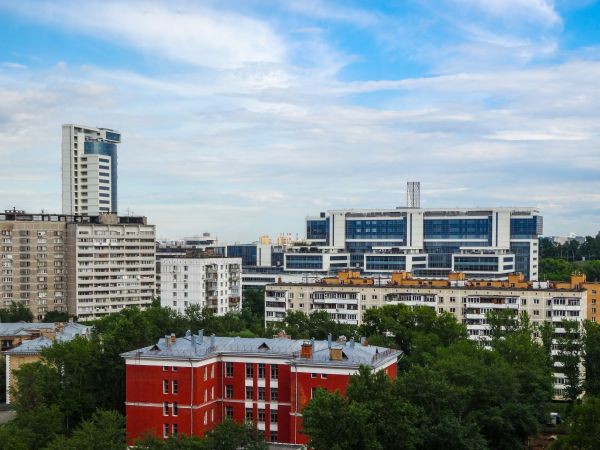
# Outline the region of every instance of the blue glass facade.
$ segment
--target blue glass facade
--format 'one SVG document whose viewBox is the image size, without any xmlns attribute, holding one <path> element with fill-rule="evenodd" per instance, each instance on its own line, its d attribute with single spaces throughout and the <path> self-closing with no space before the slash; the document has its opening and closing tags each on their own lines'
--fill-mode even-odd
<svg viewBox="0 0 600 450">
<path fill-rule="evenodd" d="M 227 257 L 238 257 L 242 259 L 242 266 L 257 266 L 258 259 L 257 256 L 257 249 L 256 245 L 227 245 Z"/>
<path fill-rule="evenodd" d="M 366 259 L 365 268 L 366 270 L 377 271 L 379 270 L 384 271 L 400 271 L 406 269 L 406 257 L 403 255 L 368 255 L 364 258 Z"/>
<path fill-rule="evenodd" d="M 454 271 L 477 272 L 477 271 L 484 272 L 497 271 L 499 266 L 499 258 L 495 256 L 488 256 L 470 257 L 458 256 L 454 258 Z"/>
<path fill-rule="evenodd" d="M 406 225 L 404 219 L 380 220 L 353 220 L 346 220 L 346 239 L 397 239 L 406 242 Z"/>
<path fill-rule="evenodd" d="M 515 271 L 518 272 L 523 273 L 528 280 L 530 276 L 530 242 L 512 242 L 510 248 L 511 246 L 511 250 L 515 255 Z"/>
<path fill-rule="evenodd" d="M 510 224 L 511 230 L 510 229 L 511 239 L 534 239 L 543 233 L 542 216 L 535 216 L 530 218 L 511 218 Z"/>
<path fill-rule="evenodd" d="M 425 218 L 424 223 L 424 239 L 487 239 L 489 244 L 491 244 L 492 234 L 492 219 L 490 217 L 486 219 L 429 219 Z"/>
<path fill-rule="evenodd" d="M 306 227 L 307 239 L 312 240 L 323 240 L 327 241 L 329 236 L 329 219 L 312 219 L 306 221 Z"/>
<path fill-rule="evenodd" d="M 406 244 L 402 241 L 389 241 L 385 242 L 373 241 L 362 241 L 360 242 L 346 242 L 346 249 L 350 254 L 350 261 L 351 267 L 361 267 L 364 263 L 364 254 L 372 251 L 373 247 L 402 247 Z"/>
<path fill-rule="evenodd" d="M 434 268 L 445 268 L 450 269 L 452 266 L 452 254 L 459 252 L 460 247 L 479 246 L 482 244 L 478 242 L 426 242 L 424 245 L 424 250 L 429 256 L 429 267 Z"/>
<path fill-rule="evenodd" d="M 323 268 L 323 255 L 299 254 L 286 254 L 286 269 L 320 270 L 324 269 Z"/>
<path fill-rule="evenodd" d="M 84 154 L 89 155 L 94 155 L 109 156 L 111 163 L 111 211 L 114 212 L 118 211 L 117 200 L 117 144 L 103 141 L 85 141 L 84 146 Z"/>
</svg>

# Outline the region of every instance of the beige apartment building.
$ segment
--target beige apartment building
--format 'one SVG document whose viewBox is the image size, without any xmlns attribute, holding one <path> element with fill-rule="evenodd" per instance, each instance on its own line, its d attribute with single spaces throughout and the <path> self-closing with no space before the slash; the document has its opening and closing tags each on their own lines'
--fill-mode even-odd
<svg viewBox="0 0 600 450">
<path fill-rule="evenodd" d="M 28 307 L 37 321 L 41 321 L 48 311 L 65 311 L 81 320 L 90 320 L 122 309 L 127 306 L 145 307 L 150 304 L 155 293 L 155 230 L 153 225 L 147 225 L 145 217 L 120 217 L 115 214 L 101 214 L 97 216 L 85 216 L 43 213 L 35 214 L 13 209 L 0 214 L 0 262 L 2 273 L 0 279 L 0 308 L 9 306 L 13 302 L 19 302 Z"/>
</svg>

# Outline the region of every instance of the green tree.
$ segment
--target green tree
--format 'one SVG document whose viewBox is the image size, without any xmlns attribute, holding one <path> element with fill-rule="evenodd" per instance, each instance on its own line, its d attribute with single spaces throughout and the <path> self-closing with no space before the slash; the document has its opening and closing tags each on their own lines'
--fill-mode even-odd
<svg viewBox="0 0 600 450">
<path fill-rule="evenodd" d="M 42 321 L 47 323 L 62 322 L 68 322 L 69 320 L 69 316 L 67 312 L 51 311 L 49 311 L 45 316 Z"/>
<path fill-rule="evenodd" d="M 584 388 L 587 395 L 600 396 L 600 326 L 597 322 L 587 321 L 584 324 L 583 355 L 585 374 Z"/>
<path fill-rule="evenodd" d="M 64 432 L 63 423 L 64 422 L 62 413 L 56 405 L 51 406 L 38 406 L 32 409 L 25 411 L 20 411 L 13 423 L 18 430 L 19 434 L 26 444 L 29 449 L 38 449 L 42 448 L 55 437 L 59 436 Z"/>
<path fill-rule="evenodd" d="M 8 308 L 0 308 L 0 322 L 8 323 L 25 322 L 33 322 L 33 315 L 31 311 L 25 306 L 20 302 L 14 302 L 14 300 Z"/>
<path fill-rule="evenodd" d="M 90 419 L 82 422 L 73 432 L 71 437 L 67 437 L 61 436 L 50 443 L 46 449 L 49 450 L 109 450 L 126 449 L 125 438 L 125 420 L 122 415 L 115 411 L 105 411 L 99 410 L 94 413 Z"/>
<path fill-rule="evenodd" d="M 583 331 L 578 321 L 564 320 L 560 325 L 564 332 L 555 334 L 556 343 L 558 347 L 558 353 L 553 359 L 561 365 L 558 370 L 565 375 L 566 381 L 566 386 L 564 396 L 571 401 L 575 401 L 583 391 L 581 368 L 583 347 L 581 335 Z"/>
<path fill-rule="evenodd" d="M 600 448 L 600 398 L 592 396 L 586 396 L 582 403 L 576 404 L 567 422 L 567 431 L 566 435 L 560 437 L 551 447 L 552 450 L 596 450 Z"/>
<path fill-rule="evenodd" d="M 0 450 L 29 450 L 27 443 L 17 427 L 13 423 L 9 423 L 4 425 L 0 425 Z"/>
<path fill-rule="evenodd" d="M 541 280 L 562 281 L 568 281 L 573 271 L 573 267 L 568 261 L 560 259 L 547 259 L 540 259 L 539 268 L 540 273 L 539 277 Z"/>
</svg>

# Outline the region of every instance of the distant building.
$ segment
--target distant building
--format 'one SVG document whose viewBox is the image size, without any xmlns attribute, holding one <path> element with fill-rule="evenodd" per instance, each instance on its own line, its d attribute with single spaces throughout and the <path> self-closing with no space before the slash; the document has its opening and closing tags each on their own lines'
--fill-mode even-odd
<svg viewBox="0 0 600 450">
<path fill-rule="evenodd" d="M 62 342 L 70 341 L 76 336 L 88 336 L 91 331 L 91 327 L 75 323 L 0 323 L 0 336 L 1 350 L 5 357 L 6 371 L 6 403 L 11 403 L 10 388 L 16 386 L 16 381 L 13 375 L 14 371 L 24 364 L 39 361 L 41 350 L 52 345 L 55 341 Z"/>
<path fill-rule="evenodd" d="M 170 258 L 161 260 L 161 284 L 160 297 L 162 306 L 172 308 L 182 314 L 188 306 L 197 305 L 203 308 L 212 309 L 215 314 L 222 315 L 242 308 L 242 262 L 240 258 L 207 258 Z"/>
<path fill-rule="evenodd" d="M 243 267 L 252 267 L 256 268 L 265 267 L 272 267 L 272 247 L 270 244 L 252 243 L 250 244 L 232 244 L 226 246 L 226 257 L 232 257 L 241 258 Z"/>
<path fill-rule="evenodd" d="M 264 235 L 259 238 L 259 243 L 265 245 L 270 245 L 272 244 L 272 240 L 268 235 Z"/>
<path fill-rule="evenodd" d="M 121 133 L 110 129 L 89 127 L 78 125 L 69 124 L 62 126 L 62 194 L 63 214 L 79 214 L 96 216 L 101 213 L 117 212 L 117 146 L 121 141 Z"/>
<path fill-rule="evenodd" d="M 176 339 L 173 335 L 160 340 L 154 345 L 122 354 L 126 365 L 126 429 L 129 444 L 146 433 L 165 439 L 176 435 L 203 436 L 226 419 L 232 419 L 238 423 L 253 422 L 268 442 L 306 444 L 309 438 L 302 433 L 302 410 L 314 395 L 318 388 L 344 393 L 351 376 L 357 373 L 360 365 L 365 365 L 392 378 L 396 377 L 398 358 L 402 352 L 369 345 L 365 342 L 299 341 L 288 339 L 284 336 L 273 339 L 205 336 L 201 333 Z"/>
</svg>

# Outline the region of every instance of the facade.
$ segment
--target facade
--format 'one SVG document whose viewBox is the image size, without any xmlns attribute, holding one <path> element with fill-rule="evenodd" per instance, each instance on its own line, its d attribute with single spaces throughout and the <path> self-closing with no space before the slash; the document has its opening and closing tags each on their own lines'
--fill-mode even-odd
<svg viewBox="0 0 600 450">
<path fill-rule="evenodd" d="M 35 319 L 40 320 L 50 311 L 67 312 L 66 232 L 66 216 L 43 214 L 27 214 L 23 211 L 9 210 L 0 215 L 0 263 L 1 267 L 0 288 L 0 308 L 10 306 L 12 302 L 19 302 L 30 309 Z"/>
<path fill-rule="evenodd" d="M 121 133 L 105 128 L 95 128 L 69 124 L 62 126 L 62 194 L 63 214 L 78 214 L 95 216 L 101 213 L 117 212 L 117 146 L 121 141 Z"/>
<path fill-rule="evenodd" d="M 75 323 L 0 323 L 0 336 L 1 350 L 5 357 L 6 371 L 6 404 L 11 402 L 10 387 L 16 387 L 15 378 L 11 374 L 23 364 L 39 361 L 42 349 L 52 345 L 55 341 L 64 342 L 72 340 L 76 336 L 88 336 L 91 331 L 91 327 Z"/>
<path fill-rule="evenodd" d="M 600 314 L 598 314 L 598 309 L 600 306 L 600 282 L 586 282 L 584 286 L 587 292 L 587 318 L 594 322 L 600 322 Z"/>
<path fill-rule="evenodd" d="M 302 432 L 302 409 L 310 401 L 317 388 L 345 392 L 350 376 L 356 373 L 360 365 L 368 365 L 375 371 L 384 371 L 390 377 L 396 376 L 399 351 L 352 342 L 312 341 L 297 341 L 281 337 L 270 339 L 257 338 L 203 337 L 202 332 L 193 336 L 188 332 L 187 336 L 177 339 L 172 335 L 159 340 L 155 345 L 123 354 L 126 366 L 126 424 L 128 444 L 147 432 L 165 438 L 180 434 L 202 436 L 228 417 L 238 422 L 251 421 L 264 433 L 267 441 L 291 444 L 306 444 L 308 439 Z"/>
<path fill-rule="evenodd" d="M 68 311 L 82 320 L 92 320 L 133 306 L 144 308 L 150 305 L 155 295 L 155 225 L 148 225 L 145 217 L 120 217 L 115 214 L 102 214 L 93 221 L 67 223 Z"/>
<path fill-rule="evenodd" d="M 264 243 L 252 243 L 250 244 L 234 244 L 226 246 L 226 257 L 241 258 L 243 267 L 272 267 L 272 245 Z"/>
<path fill-rule="evenodd" d="M 370 272 L 401 270 L 410 270 L 418 276 L 446 277 L 454 267 L 477 268 L 468 272 L 474 277 L 490 279 L 506 277 L 512 264 L 512 272 L 523 273 L 528 280 L 538 280 L 538 238 L 542 233 L 542 218 L 535 208 L 433 209 L 411 208 L 398 208 L 386 210 L 332 210 L 313 217 L 306 217 L 306 235 L 308 244 L 314 247 L 315 251 L 322 247 L 339 249 L 350 254 L 350 267 Z"/>
<path fill-rule="evenodd" d="M 162 306 L 171 308 L 183 313 L 188 306 L 198 305 L 203 308 L 211 308 L 217 316 L 241 309 L 242 303 L 242 258 L 219 258 L 207 257 L 205 258 L 179 258 L 161 259 L 161 284 L 160 297 Z"/>
<path fill-rule="evenodd" d="M 350 254 L 339 249 L 333 248 L 320 247 L 318 250 L 312 247 L 304 246 L 289 248 L 284 255 L 284 270 L 292 272 L 317 273 L 323 273 L 336 272 L 350 266 Z"/>
</svg>

